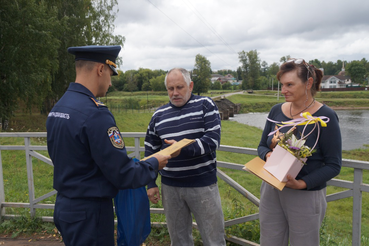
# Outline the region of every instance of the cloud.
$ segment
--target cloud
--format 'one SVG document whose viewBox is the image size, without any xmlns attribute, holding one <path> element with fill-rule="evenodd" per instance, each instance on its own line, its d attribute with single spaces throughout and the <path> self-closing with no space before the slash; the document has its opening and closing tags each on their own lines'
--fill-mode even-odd
<svg viewBox="0 0 369 246">
<path fill-rule="evenodd" d="M 124 64 L 120 69 L 124 70 L 143 68 L 168 70 L 173 67 L 193 68 L 196 54 L 204 55 L 210 62 L 213 70 L 224 69 L 236 70 L 239 65 L 238 52 L 243 51 L 258 50 L 260 61 L 265 61 L 269 64 L 279 61 L 282 56 L 301 57 L 307 60 L 317 59 L 327 61 L 369 59 L 369 14 L 369 1 L 355 0 L 350 1 L 318 0 L 311 0 L 307 2 L 288 0 L 283 1 L 265 0 L 256 1 L 252 0 L 183 0 L 179 1 L 161 0 L 118 0 L 119 11 L 115 23 L 116 27 L 115 33 L 125 36 L 126 40 L 125 45 L 120 54 L 123 58 Z"/>
</svg>

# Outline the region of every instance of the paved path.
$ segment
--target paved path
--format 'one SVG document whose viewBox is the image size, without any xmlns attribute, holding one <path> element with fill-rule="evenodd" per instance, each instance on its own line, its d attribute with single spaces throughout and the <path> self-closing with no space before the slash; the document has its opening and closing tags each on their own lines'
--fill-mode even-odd
<svg viewBox="0 0 369 246">
<path fill-rule="evenodd" d="M 220 94 L 215 96 L 210 97 L 213 99 L 214 98 L 223 97 L 227 97 L 237 94 L 244 94 L 244 91 L 239 91 L 237 92 L 228 93 L 224 94 Z"/>
</svg>

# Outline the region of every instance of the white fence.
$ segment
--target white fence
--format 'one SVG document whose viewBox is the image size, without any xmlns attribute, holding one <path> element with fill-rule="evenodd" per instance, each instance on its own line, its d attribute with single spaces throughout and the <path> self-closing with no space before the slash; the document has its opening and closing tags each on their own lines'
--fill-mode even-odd
<svg viewBox="0 0 369 246">
<path fill-rule="evenodd" d="M 5 207 L 14 207 L 29 208 L 31 216 L 35 215 L 36 209 L 54 209 L 54 204 L 43 204 L 42 201 L 47 198 L 56 194 L 55 190 L 36 198 L 35 193 L 32 159 L 36 158 L 49 165 L 53 165 L 49 158 L 36 151 L 47 151 L 47 146 L 31 145 L 31 138 L 46 138 L 46 132 L 29 133 L 25 132 L 17 133 L 0 133 L 0 137 L 11 138 L 24 138 L 24 145 L 0 145 L 0 189 L 1 219 L 9 219 L 15 217 L 16 215 L 5 213 Z M 328 185 L 347 189 L 344 191 L 328 195 L 326 200 L 329 202 L 353 196 L 352 241 L 352 246 L 360 246 L 361 242 L 362 204 L 362 192 L 369 192 L 369 184 L 363 184 L 363 170 L 369 170 L 369 162 L 343 159 L 343 167 L 353 168 L 354 172 L 354 182 L 349 181 L 334 179 L 328 182 Z M 28 182 L 29 203 L 10 202 L 6 202 L 4 186 L 1 151 L 20 150 L 25 151 Z M 222 171 L 218 169 L 218 176 L 242 195 L 258 207 L 259 205 L 259 199 L 243 187 Z M 144 147 L 140 145 L 140 139 L 145 137 L 145 133 L 126 132 L 121 134 L 125 139 L 130 138 L 134 138 L 134 146 L 126 146 L 127 150 L 130 154 L 130 156 L 140 158 L 140 153 L 144 151 Z M 221 145 L 218 151 L 237 153 L 251 155 L 257 155 L 257 149 Z M 259 213 L 249 215 L 226 221 L 225 222 L 226 227 L 259 219 Z M 240 245 L 259 245 L 253 242 L 233 236 L 228 236 L 227 240 Z M 219 161 L 217 166 L 230 169 L 241 170 L 244 165 Z M 151 213 L 163 213 L 163 209 L 151 208 Z M 49 216 L 45 216 L 41 218 L 48 222 L 53 222 L 53 218 Z M 163 224 L 154 222 L 153 226 L 162 226 Z M 195 228 L 197 223 L 194 223 Z"/>
</svg>

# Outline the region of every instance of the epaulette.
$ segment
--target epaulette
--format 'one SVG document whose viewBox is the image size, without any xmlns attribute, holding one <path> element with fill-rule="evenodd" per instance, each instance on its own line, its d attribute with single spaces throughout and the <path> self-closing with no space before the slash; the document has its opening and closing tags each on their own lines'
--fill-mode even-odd
<svg viewBox="0 0 369 246">
<path fill-rule="evenodd" d="M 97 107 L 106 107 L 106 105 L 101 102 L 102 101 L 96 100 L 95 99 L 91 97 L 90 99 L 94 102 Z"/>
</svg>

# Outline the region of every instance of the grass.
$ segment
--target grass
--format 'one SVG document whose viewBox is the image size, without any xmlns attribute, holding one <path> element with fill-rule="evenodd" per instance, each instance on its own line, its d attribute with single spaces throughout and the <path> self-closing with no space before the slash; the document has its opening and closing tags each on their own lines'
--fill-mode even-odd
<svg viewBox="0 0 369 246">
<path fill-rule="evenodd" d="M 328 203 L 327 213 L 321 232 L 322 245 L 351 245 L 352 215 L 352 197 L 340 200 Z M 13 151 L 1 151 L 1 156 L 3 163 L 3 171 L 6 202 L 28 202 L 28 193 L 27 174 L 25 165 L 26 161 L 24 151 L 11 150 Z M 256 148 L 260 140 L 261 130 L 257 128 L 231 121 L 222 121 L 222 135 L 221 144 L 226 145 Z M 3 221 L 0 225 L 0 233 L 12 232 L 14 236 L 32 231 L 47 231 L 54 234 L 53 226 L 45 228 L 37 218 L 41 216 L 52 216 L 52 210 L 36 209 L 36 221 L 30 222 L 28 209 L 20 208 L 6 208 L 7 213 L 21 215 L 22 221 Z M 220 179 L 219 186 L 225 219 L 229 220 L 237 217 L 244 216 L 258 212 L 258 208 Z M 121 110 L 112 108 L 119 129 L 123 132 L 145 132 L 153 111 L 145 110 Z M 52 187 L 53 172 L 52 167 L 33 158 L 33 168 L 36 198 L 51 191 Z M 46 131 L 45 126 L 46 117 L 41 115 L 30 115 L 18 114 L 8 125 L 16 131 Z M 261 180 L 245 171 L 219 168 L 241 185 L 258 197 Z M 259 232 L 258 220 L 227 228 L 225 233 L 258 242 Z M 231 100 L 237 103 L 261 105 L 264 101 L 267 105 L 276 103 L 276 98 L 267 94 L 255 93 L 255 95 L 246 94 L 232 96 Z M 369 215 L 369 194 L 363 191 L 362 216 L 362 245 L 369 245 Z M 147 240 L 147 245 L 169 245 L 169 240 L 167 230 L 162 228 L 158 229 L 153 228 L 152 232 Z M 252 156 L 218 151 L 217 155 L 219 160 L 243 165 L 255 156 Z M 343 158 L 369 161 L 369 145 L 361 149 L 349 151 L 343 151 Z M 19 138 L 0 138 L 0 145 L 24 145 L 24 140 Z M 353 180 L 353 168 L 342 168 L 341 174 L 336 178 L 347 180 Z M 152 221 L 165 222 L 164 215 L 152 214 Z M 34 138 L 31 145 L 46 145 L 45 139 L 38 139 Z M 327 187 L 328 194 L 345 190 L 337 187 Z M 202 245 L 197 231 L 194 231 L 196 245 Z M 363 182 L 369 184 L 369 173 L 365 170 Z M 51 203 L 55 202 L 55 196 L 41 202 L 44 203 Z M 126 145 L 133 146 L 133 139 L 125 139 Z M 160 203 L 151 207 L 162 207 Z M 41 153 L 47 155 L 46 151 Z M 143 138 L 140 143 L 143 145 Z"/>
</svg>

